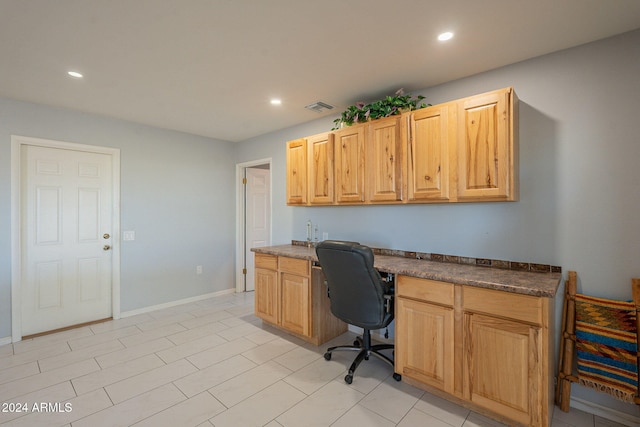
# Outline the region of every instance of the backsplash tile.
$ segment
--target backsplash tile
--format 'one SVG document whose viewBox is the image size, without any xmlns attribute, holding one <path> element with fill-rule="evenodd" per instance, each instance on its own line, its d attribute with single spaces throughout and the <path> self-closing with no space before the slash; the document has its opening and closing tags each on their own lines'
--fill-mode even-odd
<svg viewBox="0 0 640 427">
<path fill-rule="evenodd" d="M 516 261 L 498 260 L 483 258 L 477 258 L 465 257 L 454 255 L 408 251 L 393 249 L 378 248 L 372 247 L 374 254 L 378 255 L 395 256 L 407 258 L 434 261 L 448 263 L 473 265 L 510 270 L 538 272 L 545 273 L 561 273 L 563 269 L 559 266 L 555 266 L 544 264 L 522 262 Z M 292 240 L 292 245 L 301 246 L 307 246 L 307 241 Z"/>
</svg>

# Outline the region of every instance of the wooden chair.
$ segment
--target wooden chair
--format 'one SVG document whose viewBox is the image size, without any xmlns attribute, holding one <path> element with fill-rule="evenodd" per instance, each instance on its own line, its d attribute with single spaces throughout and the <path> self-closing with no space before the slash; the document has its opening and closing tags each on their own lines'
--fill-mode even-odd
<svg viewBox="0 0 640 427">
<path fill-rule="evenodd" d="M 640 404 L 640 392 L 638 388 L 637 374 L 640 370 L 640 359 L 639 355 L 640 341 L 638 331 L 640 331 L 640 304 L 640 278 L 632 278 L 632 286 L 633 302 L 627 302 L 608 300 L 581 295 L 576 293 L 577 281 L 577 275 L 575 271 L 570 271 L 565 286 L 565 290 L 562 323 L 562 335 L 560 339 L 560 345 L 558 373 L 555 396 L 555 403 L 565 412 L 569 411 L 571 387 L 573 381 L 600 391 L 604 391 L 616 398 L 632 403 Z M 576 299 L 579 304 L 587 304 L 580 307 L 590 307 L 591 301 L 594 302 L 593 307 L 598 307 L 598 303 L 602 302 L 606 307 L 622 307 L 624 312 L 630 314 L 624 318 L 628 321 L 625 329 L 619 328 L 620 336 L 624 338 L 633 350 L 625 351 L 625 356 L 631 360 L 635 359 L 636 373 L 635 389 L 628 389 L 624 392 L 618 390 L 614 387 L 610 387 L 610 383 L 600 382 L 594 378 L 595 374 L 579 369 L 574 374 L 574 367 L 576 343 L 583 349 L 587 348 L 602 349 L 602 351 L 596 350 L 599 357 L 613 350 L 609 346 L 596 343 L 588 343 L 581 337 L 589 335 L 583 331 L 579 331 L 577 337 L 576 328 L 577 313 L 576 308 Z M 607 326 L 602 333 L 616 334 L 615 330 Z M 592 328 L 595 332 L 599 327 L 596 325 Z M 631 387 L 626 383 L 622 388 Z M 635 347 L 630 343 L 635 339 Z"/>
</svg>

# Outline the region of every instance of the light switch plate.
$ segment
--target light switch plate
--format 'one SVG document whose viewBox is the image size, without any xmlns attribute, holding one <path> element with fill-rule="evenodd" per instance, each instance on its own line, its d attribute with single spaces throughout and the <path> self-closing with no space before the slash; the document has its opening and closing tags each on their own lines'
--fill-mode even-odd
<svg viewBox="0 0 640 427">
<path fill-rule="evenodd" d="M 123 234 L 123 241 L 131 241 L 135 240 L 135 231 L 124 231 Z"/>
</svg>

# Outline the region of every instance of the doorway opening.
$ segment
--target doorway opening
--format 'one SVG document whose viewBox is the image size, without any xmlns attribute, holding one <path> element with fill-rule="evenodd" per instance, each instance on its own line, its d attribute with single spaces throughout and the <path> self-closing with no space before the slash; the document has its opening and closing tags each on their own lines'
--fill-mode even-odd
<svg viewBox="0 0 640 427">
<path fill-rule="evenodd" d="M 271 158 L 241 163 L 236 165 L 236 222 L 237 226 L 236 235 L 236 292 L 245 292 L 253 290 L 254 265 L 252 247 L 271 246 L 272 215 L 271 186 Z"/>
</svg>

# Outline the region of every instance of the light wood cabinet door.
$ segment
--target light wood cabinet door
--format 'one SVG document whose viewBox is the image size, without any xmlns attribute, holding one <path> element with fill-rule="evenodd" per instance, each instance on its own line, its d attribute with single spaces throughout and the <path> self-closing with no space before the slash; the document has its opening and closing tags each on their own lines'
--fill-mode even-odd
<svg viewBox="0 0 640 427">
<path fill-rule="evenodd" d="M 457 162 L 458 160 L 457 176 L 458 188 L 457 195 L 460 200 L 517 200 L 517 136 L 513 124 L 518 120 L 512 117 L 517 111 L 517 99 L 512 89 L 505 89 L 467 98 L 458 102 Z"/>
<path fill-rule="evenodd" d="M 322 133 L 324 134 L 315 135 L 307 138 L 309 154 L 309 199 L 310 204 L 331 204 L 334 200 L 334 136 L 332 133 Z"/>
<path fill-rule="evenodd" d="M 320 267 L 311 267 L 311 262 L 307 260 L 260 253 L 256 253 L 255 260 L 255 290 L 254 294 L 255 304 L 255 314 L 266 322 L 292 334 L 314 345 L 319 345 L 347 331 L 347 324 L 332 316 L 324 276 Z"/>
<path fill-rule="evenodd" d="M 307 204 L 307 194 L 308 190 L 307 183 L 307 142 L 304 138 L 287 142 L 286 153 L 287 176 L 286 177 L 286 192 L 287 204 L 292 205 L 303 205 Z"/>
<path fill-rule="evenodd" d="M 512 87 L 497 90 L 370 122 L 287 142 L 287 182 L 286 187 L 287 205 L 438 203 L 501 201 L 515 201 L 519 199 L 518 99 Z"/>
<path fill-rule="evenodd" d="M 464 390 L 465 398 L 481 406 L 525 425 L 538 426 L 543 425 L 541 378 L 541 362 L 542 358 L 540 328 L 514 321 L 473 313 L 464 313 Z"/>
<path fill-rule="evenodd" d="M 357 125 L 344 128 L 334 132 L 335 138 L 335 147 L 334 154 L 335 158 L 336 178 L 335 184 L 336 198 L 336 203 L 357 203 L 365 201 L 365 125 Z"/>
<path fill-rule="evenodd" d="M 294 333 L 306 336 L 310 336 L 312 331 L 311 318 L 311 307 L 309 278 L 288 273 L 280 273 L 281 310 L 280 317 L 280 325 L 290 331 Z"/>
<path fill-rule="evenodd" d="M 451 175 L 450 174 L 450 144 L 455 141 L 455 106 L 449 103 L 414 111 L 409 118 L 408 165 L 408 197 L 410 201 L 447 201 L 450 197 L 449 192 Z"/>
<path fill-rule="evenodd" d="M 373 202 L 386 202 L 401 201 L 403 197 L 403 183 L 404 145 L 401 138 L 400 116 L 372 121 L 367 127 L 366 152 L 367 200 Z"/>
<path fill-rule="evenodd" d="M 454 388 L 454 312 L 453 308 L 402 298 L 397 299 L 396 329 L 395 370 L 402 375 L 416 380 L 453 394 Z"/>
<path fill-rule="evenodd" d="M 279 303 L 280 299 L 278 283 L 277 279 L 278 275 L 278 271 L 255 267 L 255 314 L 262 319 L 273 324 L 278 324 L 279 320 Z"/>
</svg>

